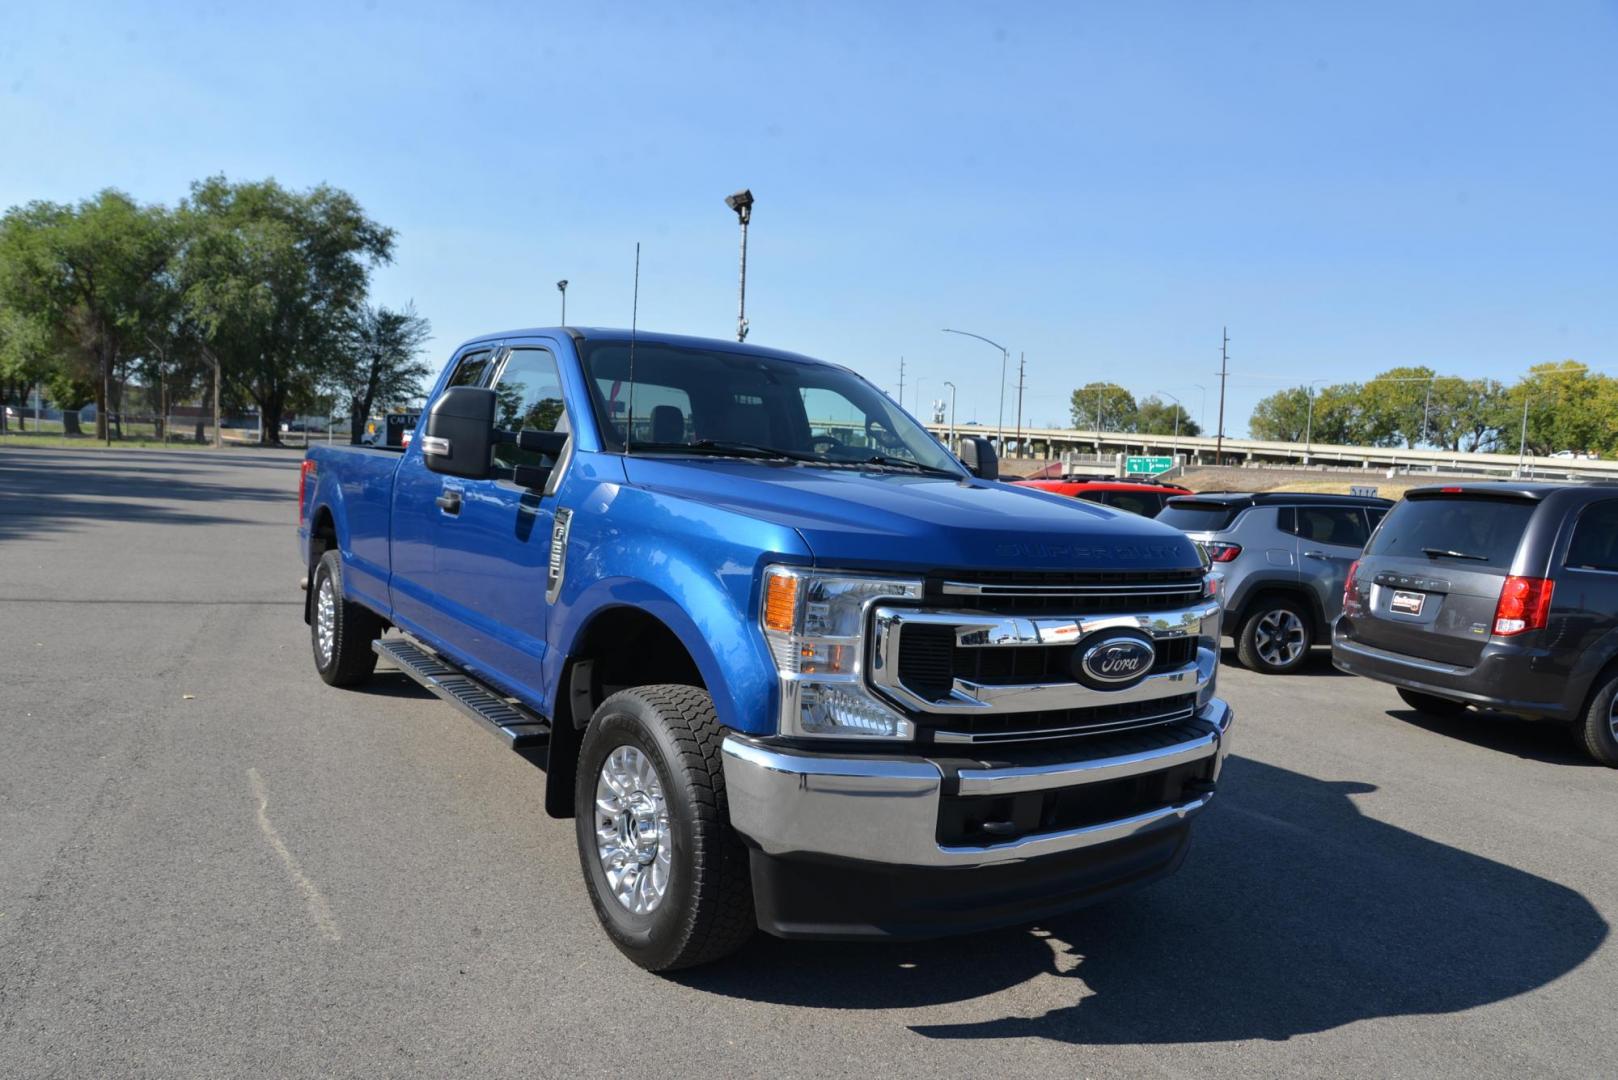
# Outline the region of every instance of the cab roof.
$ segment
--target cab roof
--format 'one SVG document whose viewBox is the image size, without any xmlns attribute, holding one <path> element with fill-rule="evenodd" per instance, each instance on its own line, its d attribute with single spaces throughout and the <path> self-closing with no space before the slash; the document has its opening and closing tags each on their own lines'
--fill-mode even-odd
<svg viewBox="0 0 1618 1080">
<path fill-rule="evenodd" d="M 588 342 L 628 343 L 633 335 L 637 344 L 666 346 L 747 355 L 824 366 L 839 366 L 820 359 L 789 351 L 724 339 L 718 339 L 645 330 L 632 331 L 623 328 L 552 326 L 508 330 L 480 335 L 465 342 L 457 348 L 457 352 L 469 346 L 525 337 L 567 335 L 577 344 Z"/>
</svg>

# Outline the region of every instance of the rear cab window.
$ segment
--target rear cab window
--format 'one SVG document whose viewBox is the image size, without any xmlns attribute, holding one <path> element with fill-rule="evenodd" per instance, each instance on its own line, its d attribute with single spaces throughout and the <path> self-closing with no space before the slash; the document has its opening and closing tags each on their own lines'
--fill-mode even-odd
<svg viewBox="0 0 1618 1080">
<path fill-rule="evenodd" d="M 1170 502 L 1157 517 L 1158 521 L 1185 532 L 1217 532 L 1228 528 L 1242 508 L 1219 502 L 1176 499 Z"/>
<path fill-rule="evenodd" d="M 1472 495 L 1443 495 L 1407 498 L 1392 508 L 1372 539 L 1366 555 L 1438 560 L 1508 570 L 1515 558 L 1520 541 L 1538 504 L 1530 500 Z"/>
</svg>

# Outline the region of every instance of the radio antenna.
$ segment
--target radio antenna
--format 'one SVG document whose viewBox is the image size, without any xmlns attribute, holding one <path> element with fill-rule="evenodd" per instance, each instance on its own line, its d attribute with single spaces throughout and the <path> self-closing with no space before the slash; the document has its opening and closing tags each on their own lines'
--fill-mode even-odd
<svg viewBox="0 0 1618 1080">
<path fill-rule="evenodd" d="M 634 284 L 633 288 L 631 334 L 629 347 L 628 374 L 630 384 L 627 408 L 624 450 L 626 456 L 630 454 L 633 438 L 635 380 L 634 367 L 635 350 L 638 321 L 638 289 L 640 254 L 640 242 L 637 241 L 635 251 Z"/>
</svg>

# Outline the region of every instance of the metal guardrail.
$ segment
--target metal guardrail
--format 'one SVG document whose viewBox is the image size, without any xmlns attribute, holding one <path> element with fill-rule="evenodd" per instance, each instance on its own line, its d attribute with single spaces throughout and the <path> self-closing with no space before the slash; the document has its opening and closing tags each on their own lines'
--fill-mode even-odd
<svg viewBox="0 0 1618 1080">
<path fill-rule="evenodd" d="M 1441 450 L 1314 444 L 1227 438 L 1222 441 L 1225 459 L 1235 458 L 1237 464 L 1256 461 L 1291 462 L 1302 465 L 1327 464 L 1370 469 L 1402 468 L 1488 474 L 1519 475 L 1519 458 L 1511 454 L 1453 452 Z M 1048 444 L 1047 456 L 1058 457 L 1063 447 L 1085 448 L 1093 452 L 1097 446 L 1128 452 L 1193 455 L 1203 464 L 1209 463 L 1218 445 L 1217 439 L 1203 436 L 1143 436 L 1138 434 L 1067 429 L 1021 429 L 1022 444 Z M 1595 479 L 1618 479 L 1618 461 L 1590 460 L 1528 455 L 1521 461 L 1521 475 L 1545 475 Z M 965 431 L 958 426 L 955 432 L 993 437 L 996 429 L 975 427 Z M 928 429 L 941 437 L 948 437 L 948 424 L 927 424 Z"/>
</svg>

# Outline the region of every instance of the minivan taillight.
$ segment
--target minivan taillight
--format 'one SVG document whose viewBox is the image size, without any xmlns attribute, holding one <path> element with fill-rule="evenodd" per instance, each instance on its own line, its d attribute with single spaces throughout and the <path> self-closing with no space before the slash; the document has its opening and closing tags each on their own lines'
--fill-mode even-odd
<svg viewBox="0 0 1618 1080">
<path fill-rule="evenodd" d="M 1240 554 L 1242 549 L 1240 544 L 1211 541 L 1205 541 L 1203 546 L 1212 562 L 1219 563 L 1226 563 L 1234 561 Z"/>
<path fill-rule="evenodd" d="M 1505 579 L 1495 613 L 1493 632 L 1494 636 L 1511 636 L 1546 627 L 1555 582 L 1547 579 L 1512 575 Z"/>
<path fill-rule="evenodd" d="M 1342 614 L 1358 616 L 1362 611 L 1357 583 L 1357 572 L 1360 564 L 1357 559 L 1350 565 L 1347 574 L 1342 602 Z"/>
<path fill-rule="evenodd" d="M 305 502 L 309 479 L 317 475 L 317 466 L 315 461 L 311 459 L 305 459 L 301 464 L 298 491 L 298 498 L 299 518 L 300 522 L 306 517 L 306 511 Z"/>
</svg>

